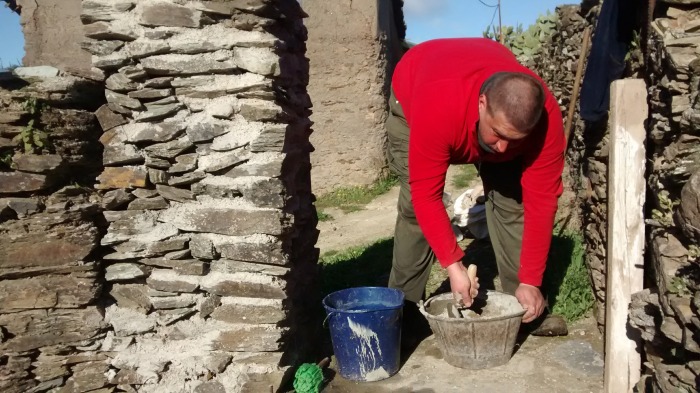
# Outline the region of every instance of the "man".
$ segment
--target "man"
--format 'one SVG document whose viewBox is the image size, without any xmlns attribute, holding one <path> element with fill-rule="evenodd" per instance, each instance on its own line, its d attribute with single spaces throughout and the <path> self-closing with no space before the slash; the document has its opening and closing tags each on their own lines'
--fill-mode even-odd
<svg viewBox="0 0 700 393">
<path fill-rule="evenodd" d="M 507 48 L 492 40 L 480 38 L 434 40 L 416 45 L 408 51 L 397 65 L 392 80 L 391 112 L 388 121 L 388 158 L 391 169 L 399 176 L 401 186 L 394 242 L 394 251 L 389 286 L 403 290 L 408 302 L 417 302 L 423 297 L 432 262 L 436 259 L 448 272 L 452 292 L 462 296 L 466 305 L 471 303 L 470 289 L 478 283 L 468 280 L 462 260 L 464 252 L 458 245 L 442 200 L 447 169 L 450 164 L 474 163 L 484 183 L 488 227 L 504 292 L 514 295 L 526 311 L 523 317 L 523 323 L 533 322 L 545 310 L 545 300 L 540 289 L 551 239 L 558 198 L 562 192 L 561 174 L 564 166 L 565 141 L 561 114 L 557 101 L 533 72 L 521 65 Z M 407 308 L 407 318 L 413 318 Z"/>
</svg>

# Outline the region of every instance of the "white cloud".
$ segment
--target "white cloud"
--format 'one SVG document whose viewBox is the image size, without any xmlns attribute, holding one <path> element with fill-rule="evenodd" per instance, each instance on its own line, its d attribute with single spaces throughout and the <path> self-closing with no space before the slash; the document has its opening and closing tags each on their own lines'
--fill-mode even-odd
<svg viewBox="0 0 700 393">
<path fill-rule="evenodd" d="M 447 0 L 404 0 L 404 11 L 408 14 L 412 14 L 418 16 L 428 16 L 437 14 L 445 10 L 448 4 Z"/>
</svg>

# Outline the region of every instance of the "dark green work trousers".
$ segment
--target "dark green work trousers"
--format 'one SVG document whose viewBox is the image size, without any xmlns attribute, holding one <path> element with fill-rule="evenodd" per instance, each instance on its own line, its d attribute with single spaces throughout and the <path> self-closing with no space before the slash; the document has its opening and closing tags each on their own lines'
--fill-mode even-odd
<svg viewBox="0 0 700 393">
<path fill-rule="evenodd" d="M 409 130 L 403 111 L 392 92 L 390 99 L 390 112 L 387 122 L 388 139 L 387 154 L 390 169 L 398 176 L 400 183 L 400 192 L 397 207 L 398 213 L 396 222 L 392 266 L 389 281 L 389 287 L 400 289 L 404 292 L 406 300 L 417 302 L 423 298 L 431 267 L 435 257 L 416 220 L 408 182 L 408 152 Z M 517 160 L 504 163 L 486 163 L 476 164 L 483 182 L 486 194 L 486 211 L 489 234 L 495 253 L 499 274 L 504 292 L 513 294 L 519 284 L 517 276 L 520 264 L 520 255 L 523 227 L 522 191 L 520 187 L 520 178 L 522 174 L 522 164 Z"/>
</svg>

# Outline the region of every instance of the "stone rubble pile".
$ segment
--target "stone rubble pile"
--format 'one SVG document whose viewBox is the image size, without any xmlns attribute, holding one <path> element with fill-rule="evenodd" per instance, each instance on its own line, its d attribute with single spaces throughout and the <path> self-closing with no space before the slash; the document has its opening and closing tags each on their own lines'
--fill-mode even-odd
<svg viewBox="0 0 700 393">
<path fill-rule="evenodd" d="M 102 388 L 106 384 L 107 356 L 98 350 L 108 331 L 98 301 L 102 291 L 101 266 L 95 251 L 99 246 L 99 222 L 101 218 L 97 195 L 89 188 L 100 166 L 101 147 L 98 140 L 101 131 L 93 112 L 103 101 L 100 83 L 45 66 L 16 68 L 13 73 L 0 73 L 0 391 L 10 393 L 41 392 L 63 386 L 66 391 L 85 391 Z"/>
<path fill-rule="evenodd" d="M 649 98 L 651 118 L 648 127 L 648 143 L 649 168 L 648 184 L 647 251 L 652 281 L 650 288 L 633 295 L 629 324 L 638 331 L 643 341 L 646 356 L 645 375 L 640 385 L 640 391 L 655 392 L 697 392 L 700 375 L 700 250 L 700 203 L 700 107 L 698 99 L 700 76 L 700 6 L 692 4 L 666 7 L 665 15 L 654 20 L 652 25 Z"/>
<path fill-rule="evenodd" d="M 93 55 L 93 66 L 104 73 L 107 103 L 95 112 L 104 132 L 102 136 L 104 169 L 95 187 L 103 193 L 104 216 L 110 225 L 100 244 L 111 250 L 104 255 L 106 288 L 112 301 L 105 309 L 105 321 L 112 327 L 102 349 L 109 355 L 108 381 L 126 391 L 267 391 L 270 385 L 279 386 L 284 370 L 283 354 L 291 355 L 286 364 L 293 362 L 314 332 L 306 324 L 316 269 L 316 216 L 313 210 L 310 177 L 308 66 L 304 57 L 306 32 L 300 20 L 304 15 L 297 2 L 265 0 L 232 1 L 120 0 L 84 0 L 82 17 L 87 39 L 82 46 Z"/>
</svg>

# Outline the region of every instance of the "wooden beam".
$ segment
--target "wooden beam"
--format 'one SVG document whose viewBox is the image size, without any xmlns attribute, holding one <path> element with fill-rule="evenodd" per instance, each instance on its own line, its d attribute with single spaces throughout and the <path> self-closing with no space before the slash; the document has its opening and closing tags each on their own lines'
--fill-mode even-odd
<svg viewBox="0 0 700 393">
<path fill-rule="evenodd" d="M 584 66 L 587 58 L 591 27 L 587 26 L 583 34 L 583 39 L 575 76 L 573 90 L 570 99 L 566 121 L 564 130 L 567 149 L 570 143 L 570 137 L 572 130 L 571 131 L 573 117 L 578 99 L 580 85 Z"/>
<path fill-rule="evenodd" d="M 631 392 L 640 377 L 641 363 L 639 344 L 629 337 L 627 324 L 631 294 L 643 290 L 643 278 L 644 224 L 643 207 L 645 200 L 645 148 L 644 143 L 646 134 L 644 123 L 648 115 L 646 83 L 640 79 L 626 79 L 613 82 L 611 86 L 610 113 L 609 120 L 610 146 L 608 182 L 607 278 L 606 293 L 605 365 L 604 380 L 605 392 L 612 393 Z"/>
</svg>

